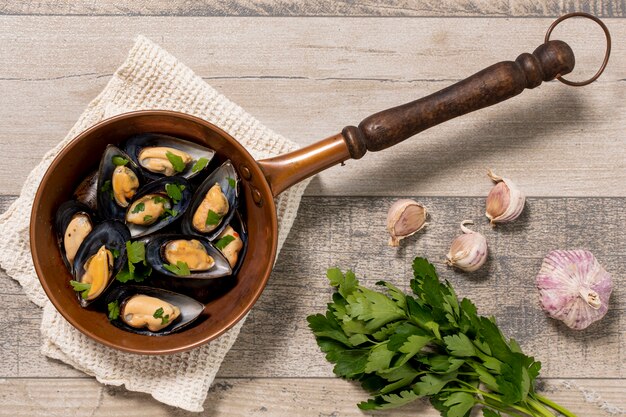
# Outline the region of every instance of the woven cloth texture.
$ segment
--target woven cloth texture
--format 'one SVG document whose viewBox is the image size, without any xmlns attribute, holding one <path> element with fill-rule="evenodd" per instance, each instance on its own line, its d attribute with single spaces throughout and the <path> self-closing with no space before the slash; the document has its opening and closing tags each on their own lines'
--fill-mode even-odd
<svg viewBox="0 0 626 417">
<path fill-rule="evenodd" d="M 165 356 L 145 356 L 123 353 L 96 343 L 72 327 L 56 310 L 48 300 L 35 273 L 29 248 L 29 219 L 34 196 L 45 171 L 62 148 L 82 131 L 101 120 L 125 112 L 144 109 L 167 109 L 195 115 L 217 125 L 238 140 L 257 159 L 292 151 L 297 148 L 296 144 L 270 130 L 241 108 L 219 93 L 174 57 L 148 39 L 140 36 L 123 64 L 115 73 L 103 91 L 89 105 L 64 140 L 48 153 L 29 175 L 18 198 L 0 218 L 0 266 L 5 269 L 8 275 L 20 283 L 28 297 L 38 306 L 43 307 L 42 327 L 42 354 L 66 363 L 106 384 L 123 385 L 130 390 L 148 393 L 161 402 L 190 411 L 201 412 L 208 390 L 226 354 L 236 339 L 244 320 L 212 343 L 188 352 Z M 278 249 L 280 250 L 295 219 L 300 200 L 308 181 L 304 181 L 285 192 L 276 201 L 279 223 Z"/>
</svg>

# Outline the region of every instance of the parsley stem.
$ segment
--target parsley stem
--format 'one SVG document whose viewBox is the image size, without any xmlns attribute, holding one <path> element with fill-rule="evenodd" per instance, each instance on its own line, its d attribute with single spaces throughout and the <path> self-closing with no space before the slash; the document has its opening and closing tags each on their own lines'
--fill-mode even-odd
<svg viewBox="0 0 626 417">
<path fill-rule="evenodd" d="M 469 390 L 461 390 L 457 389 L 456 391 L 463 391 L 465 392 L 479 394 L 485 398 L 488 398 L 501 404 L 504 404 L 500 396 L 493 393 L 487 392 L 476 388 L 470 384 L 464 381 L 457 379 L 454 380 L 466 386 L 467 386 Z M 522 407 L 512 404 L 507 406 L 526 414 L 533 415 L 532 411 L 527 408 Z M 544 413 L 544 417 L 554 417 L 554 415 L 545 415 Z"/>
<path fill-rule="evenodd" d="M 555 417 L 555 416 L 552 412 L 547 409 L 539 402 L 529 397 L 527 401 L 527 404 L 541 414 L 541 416 L 548 417 Z"/>
<path fill-rule="evenodd" d="M 540 402 L 546 405 L 562 414 L 567 417 L 577 417 L 575 414 L 556 403 L 543 396 L 535 394 L 535 398 Z"/>
<path fill-rule="evenodd" d="M 530 416 L 532 417 L 532 414 L 524 413 L 523 415 L 510 411 L 507 407 L 503 407 L 498 405 L 492 404 L 479 399 L 474 400 L 480 404 L 487 407 L 491 408 L 504 413 L 512 417 L 525 417 Z"/>
</svg>

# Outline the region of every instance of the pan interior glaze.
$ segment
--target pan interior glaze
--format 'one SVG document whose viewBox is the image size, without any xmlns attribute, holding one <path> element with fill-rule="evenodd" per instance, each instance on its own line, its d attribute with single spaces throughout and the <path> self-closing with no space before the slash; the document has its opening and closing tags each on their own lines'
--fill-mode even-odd
<svg viewBox="0 0 626 417">
<path fill-rule="evenodd" d="M 47 295 L 59 312 L 78 330 L 102 344 L 128 352 L 142 354 L 170 354 L 185 351 L 201 345 L 215 338 L 230 328 L 244 316 L 258 298 L 267 282 L 276 253 L 277 241 L 277 220 L 272 192 L 261 170 L 249 153 L 235 140 L 225 132 L 201 119 L 189 115 L 167 111 L 141 111 L 120 115 L 104 121 L 85 131 L 64 148 L 52 163 L 43 178 L 34 200 L 30 233 L 31 251 L 36 272 Z M 183 332 L 161 337 L 147 337 L 124 331 L 112 326 L 103 312 L 81 308 L 69 283 L 72 278 L 62 260 L 52 225 L 55 213 L 61 203 L 70 199 L 76 186 L 96 167 L 107 144 L 118 144 L 132 135 L 147 132 L 162 133 L 182 138 L 214 149 L 220 162 L 229 158 L 241 176 L 241 191 L 245 205 L 242 215 L 248 228 L 249 242 L 248 250 L 232 288 L 208 303 L 196 324 Z"/>
</svg>

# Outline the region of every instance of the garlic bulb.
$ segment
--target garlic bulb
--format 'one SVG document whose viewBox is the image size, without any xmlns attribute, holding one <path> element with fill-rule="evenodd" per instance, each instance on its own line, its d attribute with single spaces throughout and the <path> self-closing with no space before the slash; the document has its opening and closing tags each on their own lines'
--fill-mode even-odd
<svg viewBox="0 0 626 417">
<path fill-rule="evenodd" d="M 522 192 L 510 179 L 498 176 L 492 171 L 488 169 L 488 175 L 496 184 L 488 194 L 486 202 L 486 215 L 493 227 L 497 223 L 505 223 L 515 220 L 521 213 L 524 207 L 525 201 L 525 196 Z"/>
<path fill-rule="evenodd" d="M 463 234 L 455 238 L 447 255 L 447 263 L 452 266 L 467 272 L 473 272 L 480 268 L 486 262 L 488 251 L 486 238 L 481 234 L 465 227 L 466 224 L 473 224 L 472 220 L 466 220 L 461 223 L 461 228 Z"/>
<path fill-rule="evenodd" d="M 390 235 L 389 246 L 397 247 L 402 239 L 412 235 L 422 229 L 426 223 L 427 211 L 425 207 L 416 201 L 409 199 L 399 199 L 389 208 L 387 216 L 387 229 Z"/>
<path fill-rule="evenodd" d="M 578 330 L 584 329 L 594 322 L 602 318 L 607 313 L 609 299 L 612 289 L 612 277 L 598 262 L 591 252 L 584 250 L 556 250 L 550 252 L 544 259 L 539 273 L 536 279 L 536 284 L 540 293 L 542 307 L 551 317 L 563 321 L 568 327 Z"/>
</svg>

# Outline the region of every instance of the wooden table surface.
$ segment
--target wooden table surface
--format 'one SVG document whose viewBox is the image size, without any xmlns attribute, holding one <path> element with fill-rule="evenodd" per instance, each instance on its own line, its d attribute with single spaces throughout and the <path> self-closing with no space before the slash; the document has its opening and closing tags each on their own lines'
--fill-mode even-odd
<svg viewBox="0 0 626 417">
<path fill-rule="evenodd" d="M 523 349 L 543 362 L 541 385 L 550 395 L 582 416 L 624 415 L 626 404 L 626 290 L 626 128 L 626 4 L 624 0 L 566 1 L 546 0 L 474 1 L 470 0 L 414 1 L 373 0 L 368 2 L 317 0 L 306 2 L 295 0 L 164 1 L 0 1 L 0 211 L 15 199 L 26 176 L 46 151 L 60 140 L 124 58 L 136 35 L 142 33 L 167 49 L 207 81 L 272 128 L 304 146 L 329 135 L 371 113 L 434 92 L 493 63 L 535 49 L 555 15 L 582 9 L 603 17 L 613 36 L 613 54 L 607 71 L 595 84 L 577 90 L 552 81 L 513 100 L 435 127 L 394 148 L 323 172 L 309 186 L 290 236 L 277 261 L 270 282 L 224 362 L 205 405 L 204 416 L 360 416 L 354 403 L 366 397 L 357 386 L 335 378 L 306 325 L 306 315 L 323 311 L 331 293 L 323 274 L 328 266 L 352 268 L 368 285 L 385 278 L 406 289 L 413 256 L 426 256 L 438 263 L 440 274 L 454 283 L 460 295 L 473 298 L 482 314 L 494 314 L 507 335 L 519 340 Z M 158 403 L 146 395 L 101 385 L 77 370 L 39 354 L 41 311 L 24 296 L 19 285 L 0 271 L 0 416 L 99 416 L 121 414 L 128 416 L 193 415 Z M 556 248 L 589 248 L 615 279 L 610 309 L 603 321 L 583 331 L 571 331 L 542 313 L 533 281 L 546 252 Z M 491 230 L 484 216 L 484 198 L 491 185 L 485 174 L 487 166 L 514 179 L 529 197 L 523 217 L 509 226 Z M 473 218 L 490 243 L 491 257 L 481 272 L 467 276 L 445 268 L 442 261 L 462 219 Z M 399 251 L 386 246 L 385 219 L 388 206 L 401 195 L 420 199 L 433 215 L 425 232 L 407 241 Z M 578 67 L 572 77 L 592 75 L 604 49 L 601 31 L 585 20 L 576 20 L 554 33 L 574 46 Z M 427 405 L 420 403 L 379 415 L 438 415 Z"/>
</svg>

